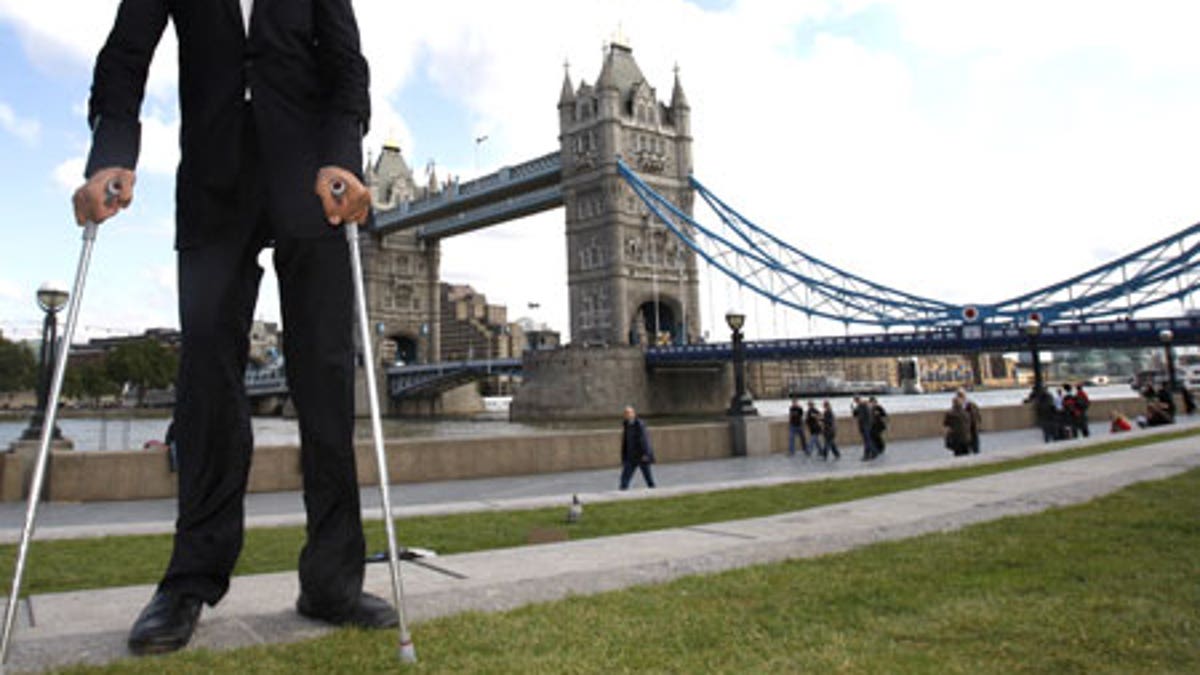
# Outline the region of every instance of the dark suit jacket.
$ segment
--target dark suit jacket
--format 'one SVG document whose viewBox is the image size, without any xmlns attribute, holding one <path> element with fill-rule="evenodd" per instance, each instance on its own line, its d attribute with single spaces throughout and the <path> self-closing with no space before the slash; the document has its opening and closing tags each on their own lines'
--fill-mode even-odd
<svg viewBox="0 0 1200 675">
<path fill-rule="evenodd" d="M 655 463 L 655 455 L 645 423 L 640 418 L 636 418 L 631 422 L 623 421 L 623 429 L 621 454 L 623 463 Z"/>
<path fill-rule="evenodd" d="M 181 160 L 177 176 L 177 247 L 184 248 L 203 243 L 231 218 L 231 189 L 238 179 L 247 104 L 254 115 L 265 186 L 269 195 L 267 209 L 277 233 L 300 237 L 331 235 L 313 186 L 318 168 L 332 164 L 361 175 L 361 142 L 369 121 L 368 70 L 360 51 L 357 26 L 349 0 L 255 0 L 247 39 L 238 0 L 122 0 L 114 26 L 96 62 L 88 111 L 94 139 L 85 175 L 111 165 L 135 169 L 139 150 L 140 126 L 138 119 L 149 64 L 168 19 L 173 22 L 179 42 L 179 92 L 181 112 Z M 248 88 L 253 100 L 244 100 Z"/>
</svg>

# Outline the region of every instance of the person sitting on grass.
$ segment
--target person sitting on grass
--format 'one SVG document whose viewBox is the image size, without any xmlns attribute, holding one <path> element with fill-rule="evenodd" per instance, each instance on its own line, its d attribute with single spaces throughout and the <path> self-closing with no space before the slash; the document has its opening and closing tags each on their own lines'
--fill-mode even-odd
<svg viewBox="0 0 1200 675">
<path fill-rule="evenodd" d="M 1110 421 L 1111 419 L 1110 430 L 1111 433 L 1118 433 L 1130 431 L 1132 428 L 1130 421 L 1118 410 L 1114 410 L 1110 412 Z"/>
</svg>

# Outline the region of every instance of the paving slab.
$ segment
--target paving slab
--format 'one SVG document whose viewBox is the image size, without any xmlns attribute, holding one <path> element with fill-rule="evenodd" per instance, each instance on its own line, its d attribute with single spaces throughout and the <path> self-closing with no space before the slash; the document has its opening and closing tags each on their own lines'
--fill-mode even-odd
<svg viewBox="0 0 1200 675">
<path fill-rule="evenodd" d="M 1200 466 L 1200 440 L 1185 438 L 1104 454 L 772 516 L 617 536 L 444 556 L 433 561 L 455 576 L 408 564 L 402 566 L 408 616 L 413 623 L 466 611 L 499 611 L 574 595 L 589 594 L 777 561 L 835 553 L 874 543 L 957 529 L 972 524 L 1087 501 L 1138 482 L 1161 479 Z M 153 591 L 152 585 L 34 596 L 23 606 L 10 655 L 9 672 L 35 671 L 77 663 L 104 663 L 126 656 L 125 632 Z M 191 648 L 229 649 L 258 644 L 290 642 L 323 635 L 329 628 L 298 616 L 292 609 L 298 588 L 294 572 L 237 577 L 228 596 L 216 609 L 206 609 Z M 386 564 L 369 564 L 366 588 L 387 598 L 391 594 Z M 419 648 L 420 626 L 414 631 Z"/>
</svg>

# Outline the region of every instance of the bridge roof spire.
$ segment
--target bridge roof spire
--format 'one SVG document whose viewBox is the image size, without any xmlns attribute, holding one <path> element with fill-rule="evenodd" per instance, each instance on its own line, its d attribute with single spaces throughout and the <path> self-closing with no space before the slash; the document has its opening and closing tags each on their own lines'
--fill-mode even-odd
<svg viewBox="0 0 1200 675">
<path fill-rule="evenodd" d="M 680 68 L 677 63 L 674 68 L 674 83 L 671 102 L 671 107 L 677 109 L 691 109 L 681 84 L 680 75 Z"/>
<path fill-rule="evenodd" d="M 564 69 L 564 78 L 559 103 L 560 106 L 572 104 L 575 100 L 575 95 L 570 78 L 569 69 L 569 61 L 564 61 L 563 67 Z"/>
<path fill-rule="evenodd" d="M 601 72 L 596 83 L 596 89 L 612 88 L 626 94 L 635 84 L 647 81 L 632 55 L 632 49 L 626 44 L 614 41 L 609 44 Z"/>
</svg>

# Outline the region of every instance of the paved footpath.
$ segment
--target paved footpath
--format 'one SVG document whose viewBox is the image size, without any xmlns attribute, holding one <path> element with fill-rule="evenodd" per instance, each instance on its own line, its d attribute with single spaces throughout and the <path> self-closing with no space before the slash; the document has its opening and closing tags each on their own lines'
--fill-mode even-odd
<svg viewBox="0 0 1200 675">
<path fill-rule="evenodd" d="M 774 516 L 611 537 L 445 556 L 433 560 L 453 576 L 405 563 L 403 576 L 410 623 L 465 611 L 494 611 L 581 594 L 587 594 L 757 564 L 842 551 L 871 543 L 960 528 L 975 523 L 1083 502 L 1138 482 L 1161 479 L 1200 466 L 1200 439 L 1155 442 L 1128 452 L 1111 453 Z M 398 487 L 396 494 L 410 497 L 398 514 L 437 513 L 559 505 L 565 509 L 568 494 L 579 493 L 585 504 L 608 500 L 661 497 L 700 491 L 874 473 L 938 468 L 1015 458 L 1110 439 L 1106 434 L 1045 446 L 1028 431 L 985 435 L 983 455 L 952 459 L 936 439 L 893 443 L 879 462 L 858 462 L 855 447 L 838 463 L 780 456 L 656 466 L 663 488 L 620 493 L 610 489 L 615 471 L 592 472 Z M 151 585 L 33 596 L 22 608 L 9 659 L 9 672 L 35 671 L 79 662 L 102 663 L 127 656 L 124 644 L 129 625 L 154 591 Z M 191 648 L 227 649 L 258 644 L 294 641 L 321 635 L 329 629 L 297 615 L 292 608 L 298 589 L 294 572 L 237 577 L 226 599 L 215 609 L 206 608 Z M 170 518 L 156 501 L 110 505 L 47 505 L 54 522 L 39 528 L 37 539 L 170 529 Z M 285 507 L 295 494 L 252 498 L 250 520 L 256 524 L 299 521 L 298 506 Z M 386 564 L 368 565 L 367 589 L 391 597 Z M 7 539 L 20 528 L 21 515 L 6 507 L 0 511 L 0 533 Z M 420 626 L 413 632 L 420 650 Z"/>
</svg>

